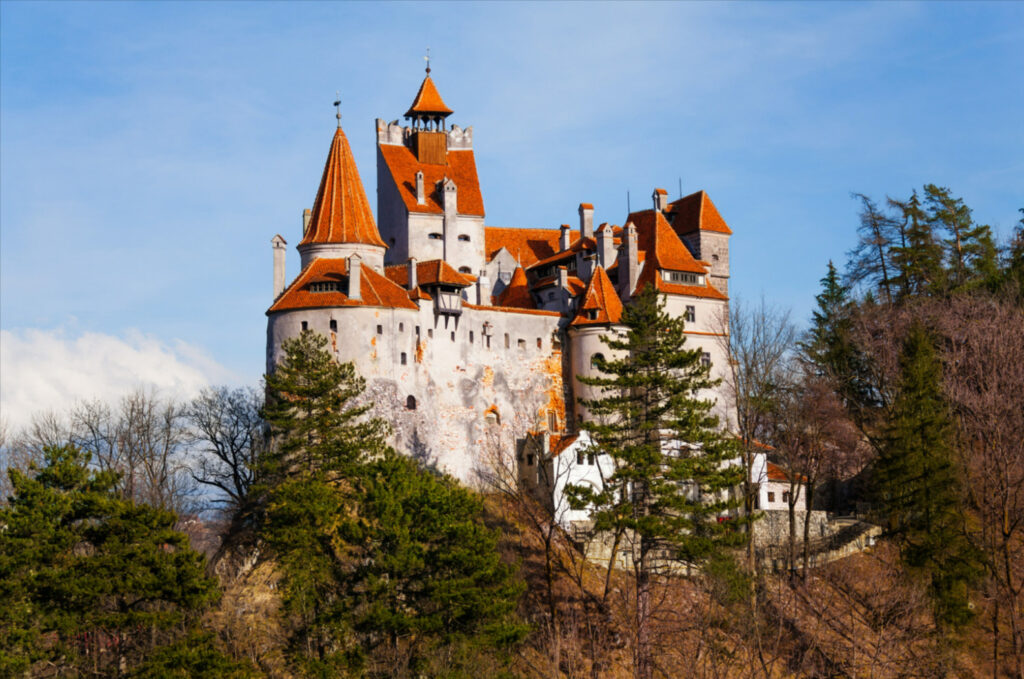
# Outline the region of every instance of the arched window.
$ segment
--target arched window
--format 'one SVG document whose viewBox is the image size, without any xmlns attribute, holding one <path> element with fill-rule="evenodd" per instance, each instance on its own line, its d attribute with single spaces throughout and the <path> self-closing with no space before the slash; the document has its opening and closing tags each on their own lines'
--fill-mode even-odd
<svg viewBox="0 0 1024 679">
<path fill-rule="evenodd" d="M 470 240 L 470 236 L 468 235 L 463 234 L 458 236 L 458 241 L 469 242 Z"/>
<path fill-rule="evenodd" d="M 461 273 L 466 274 L 471 274 L 471 269 L 467 266 L 461 266 L 463 267 L 459 267 L 458 271 Z"/>
<path fill-rule="evenodd" d="M 417 406 L 417 402 L 415 397 L 412 395 L 408 395 L 406 402 L 406 408 L 409 410 L 416 410 Z"/>
<path fill-rule="evenodd" d="M 428 238 L 434 240 L 443 240 L 443 236 L 441 233 L 433 232 L 428 234 Z"/>
<path fill-rule="evenodd" d="M 596 353 L 592 355 L 590 363 L 591 368 L 598 368 L 599 362 L 605 361 L 605 359 L 602 353 Z"/>
</svg>

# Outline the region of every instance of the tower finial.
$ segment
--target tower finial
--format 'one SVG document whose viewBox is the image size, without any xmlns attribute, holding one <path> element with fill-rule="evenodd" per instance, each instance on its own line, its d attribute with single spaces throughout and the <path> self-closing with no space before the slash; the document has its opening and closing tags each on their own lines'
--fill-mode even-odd
<svg viewBox="0 0 1024 679">
<path fill-rule="evenodd" d="M 430 50 L 429 45 L 426 49 L 426 55 L 424 58 L 426 62 L 426 73 L 429 77 L 431 71 L 430 64 Z"/>
<path fill-rule="evenodd" d="M 340 130 L 341 126 L 341 119 L 342 117 L 340 111 L 341 100 L 340 99 L 340 91 L 336 91 L 336 99 L 333 103 L 333 107 L 334 105 L 336 109 L 337 126 Z"/>
</svg>

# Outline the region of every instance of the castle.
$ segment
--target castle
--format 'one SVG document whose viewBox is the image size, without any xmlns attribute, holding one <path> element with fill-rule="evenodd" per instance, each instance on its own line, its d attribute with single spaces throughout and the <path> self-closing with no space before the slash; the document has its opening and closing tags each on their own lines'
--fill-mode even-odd
<svg viewBox="0 0 1024 679">
<path fill-rule="evenodd" d="M 578 205 L 578 227 L 520 228 L 488 226 L 475 161 L 472 128 L 448 124 L 449 110 L 432 81 L 429 69 L 406 114 L 407 125 L 377 119 L 377 223 L 339 119 L 313 206 L 303 213 L 300 274 L 285 286 L 285 239 L 274 236 L 274 300 L 268 311 L 267 371 L 281 359 L 281 343 L 308 328 L 325 334 L 338 361 L 352 361 L 367 383 L 366 397 L 374 404 L 374 413 L 393 424 L 395 447 L 468 482 L 497 448 L 519 452 L 520 475 L 525 479 L 557 455 L 578 468 L 577 477 L 585 482 L 596 462 L 574 451 L 580 444 L 579 424 L 589 416 L 578 400 L 595 396 L 575 376 L 594 374 L 593 357 L 608 351 L 599 338 L 613 331 L 633 293 L 649 284 L 664 294 L 668 313 L 685 317 L 689 346 L 700 346 L 714 377 L 722 377 L 726 362 L 720 341 L 728 300 L 730 229 L 707 194 L 702 190 L 670 202 L 665 189 L 654 189 L 651 208 L 628 214 L 622 224 L 596 223 L 594 206 L 585 202 Z M 721 394 L 711 393 L 724 424 L 732 422 Z"/>
</svg>

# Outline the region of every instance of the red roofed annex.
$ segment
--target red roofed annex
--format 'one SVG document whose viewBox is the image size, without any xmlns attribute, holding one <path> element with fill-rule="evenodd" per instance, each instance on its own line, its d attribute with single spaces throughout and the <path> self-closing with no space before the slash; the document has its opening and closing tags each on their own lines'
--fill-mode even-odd
<svg viewBox="0 0 1024 679">
<path fill-rule="evenodd" d="M 273 238 L 273 297 L 268 307 L 267 371 L 272 371 L 281 357 L 281 343 L 307 329 L 327 335 L 336 359 L 353 363 L 368 385 L 365 395 L 377 414 L 392 423 L 395 448 L 423 458 L 463 480 L 469 480 L 494 442 L 512 452 L 528 432 L 544 432 L 554 441 L 575 442 L 589 414 L 579 401 L 595 397 L 576 377 L 594 374 L 594 358 L 608 351 L 600 338 L 617 328 L 625 306 L 643 286 L 653 285 L 664 294 L 667 312 L 685 318 L 689 341 L 701 349 L 716 378 L 726 366 L 718 341 L 728 297 L 730 227 L 702 189 L 671 202 L 665 189 L 653 189 L 650 208 L 624 215 L 606 213 L 595 227 L 602 200 L 565 199 L 575 216 L 557 215 L 541 229 L 488 225 L 483 190 L 478 176 L 472 127 L 451 123 L 456 112 L 446 103 L 428 69 L 425 78 L 396 93 L 394 111 L 405 110 L 404 121 L 376 119 L 376 217 L 341 122 L 332 130 L 320 182 L 296 230 L 301 272 L 289 283 L 284 276 L 288 231 Z M 488 154 L 513 153 L 511 149 L 491 148 Z"/>
</svg>

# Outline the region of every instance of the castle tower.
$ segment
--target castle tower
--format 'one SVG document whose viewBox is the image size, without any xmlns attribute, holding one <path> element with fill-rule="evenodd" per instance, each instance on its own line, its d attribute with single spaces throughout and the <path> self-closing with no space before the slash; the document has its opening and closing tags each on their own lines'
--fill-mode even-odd
<svg viewBox="0 0 1024 679">
<path fill-rule="evenodd" d="M 426 75 L 405 115 L 410 122 L 407 127 L 377 119 L 378 216 L 381 234 L 388 245 L 387 260 L 389 264 L 403 263 L 411 257 L 421 261 L 442 259 L 461 273 L 479 276 L 484 267 L 484 210 L 472 145 L 472 128 L 463 129 L 456 125 L 448 126 L 447 119 L 453 112 L 444 102 L 432 80 L 428 66 Z"/>
<path fill-rule="evenodd" d="M 339 117 L 339 125 L 332 141 L 317 195 L 308 221 L 304 220 L 304 234 L 298 246 L 303 270 L 316 258 L 345 258 L 358 254 L 363 264 L 382 273 L 386 247 L 377 230 L 371 209 L 356 166 L 349 143 L 341 127 Z"/>
<path fill-rule="evenodd" d="M 709 276 L 711 284 L 720 292 L 728 296 L 728 283 L 730 275 L 729 258 L 729 240 L 732 232 L 705 191 L 697 191 L 667 205 L 666 215 L 675 231 L 684 242 L 694 257 L 709 264 Z"/>
</svg>

